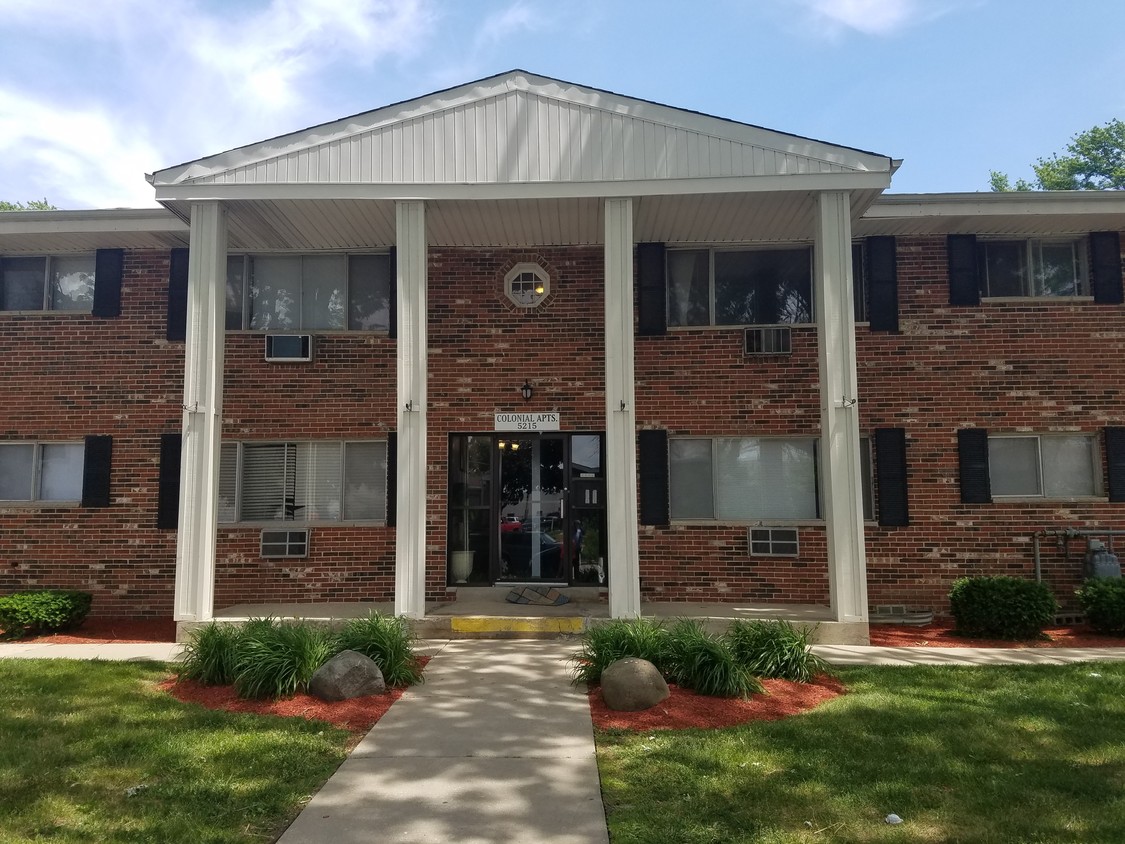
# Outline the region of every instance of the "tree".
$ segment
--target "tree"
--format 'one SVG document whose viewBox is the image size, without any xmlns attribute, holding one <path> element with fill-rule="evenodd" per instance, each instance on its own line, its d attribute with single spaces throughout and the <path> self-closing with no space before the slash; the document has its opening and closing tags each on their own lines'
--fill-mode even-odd
<svg viewBox="0 0 1125 844">
<path fill-rule="evenodd" d="M 41 200 L 32 200 L 25 203 L 18 202 L 14 203 L 0 200 L 0 212 L 17 211 L 43 211 L 58 210 L 55 206 L 51 204 L 45 199 Z"/>
<path fill-rule="evenodd" d="M 1125 190 L 1125 122 L 1114 118 L 1103 126 L 1097 126 L 1075 135 L 1068 145 L 1066 155 L 1055 154 L 1046 159 L 1040 158 L 1032 167 L 1036 177 L 1034 185 L 1019 178 L 1013 188 L 1006 174 L 996 171 L 990 172 L 990 186 L 992 191 L 1029 190 Z"/>
</svg>

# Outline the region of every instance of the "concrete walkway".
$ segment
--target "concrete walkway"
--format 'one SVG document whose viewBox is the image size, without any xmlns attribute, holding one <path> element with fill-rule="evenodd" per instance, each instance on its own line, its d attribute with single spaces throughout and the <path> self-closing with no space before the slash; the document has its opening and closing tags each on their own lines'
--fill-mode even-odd
<svg viewBox="0 0 1125 844">
<path fill-rule="evenodd" d="M 278 844 L 356 844 L 374 841 L 479 844 L 498 842 L 536 842 L 540 844 L 609 844 L 595 755 L 591 719 L 585 694 L 571 684 L 566 662 L 575 644 L 562 640 L 455 640 L 442 645 L 426 668 L 426 683 L 412 688 L 382 718 L 282 836 Z"/>
</svg>

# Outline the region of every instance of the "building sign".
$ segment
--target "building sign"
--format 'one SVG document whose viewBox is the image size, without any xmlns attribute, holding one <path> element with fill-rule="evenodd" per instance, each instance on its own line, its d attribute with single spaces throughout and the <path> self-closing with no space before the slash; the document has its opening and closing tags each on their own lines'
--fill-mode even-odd
<svg viewBox="0 0 1125 844">
<path fill-rule="evenodd" d="M 495 431 L 521 431 L 525 432 L 546 431 L 560 431 L 560 414 L 556 412 L 547 412 L 543 413 L 495 413 Z"/>
</svg>

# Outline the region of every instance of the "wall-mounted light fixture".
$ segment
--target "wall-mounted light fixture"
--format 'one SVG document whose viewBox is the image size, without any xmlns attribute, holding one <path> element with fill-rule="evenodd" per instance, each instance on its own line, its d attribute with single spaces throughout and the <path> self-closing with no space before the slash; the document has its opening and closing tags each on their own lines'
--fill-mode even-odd
<svg viewBox="0 0 1125 844">
<path fill-rule="evenodd" d="M 530 401 L 533 396 L 533 387 L 526 379 L 520 390 L 522 396 L 525 401 Z"/>
</svg>

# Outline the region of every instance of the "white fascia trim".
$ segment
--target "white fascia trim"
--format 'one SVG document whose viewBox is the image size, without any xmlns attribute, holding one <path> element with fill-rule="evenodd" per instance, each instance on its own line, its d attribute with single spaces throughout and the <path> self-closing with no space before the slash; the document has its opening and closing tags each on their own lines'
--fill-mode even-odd
<svg viewBox="0 0 1125 844">
<path fill-rule="evenodd" d="M 935 194 L 884 194 L 862 215 L 865 220 L 911 219 L 933 217 L 1038 216 L 1065 214 L 1092 214 L 1125 213 L 1125 192 L 1113 191 L 1045 191 L 1037 192 L 959 193 Z"/>
<path fill-rule="evenodd" d="M 776 176 L 758 176 L 606 182 L 541 182 L 466 184 L 361 184 L 339 183 L 299 184 L 190 184 L 158 186 L 156 192 L 157 201 L 266 200 L 486 200 L 596 198 L 627 198 L 653 196 L 808 191 L 883 190 L 891 184 L 889 172 L 799 174 Z"/>
<path fill-rule="evenodd" d="M 0 215 L 0 235 L 25 234 L 123 233 L 135 232 L 152 233 L 169 232 L 187 234 L 190 226 L 169 212 L 162 209 L 146 210 L 110 210 L 31 212 L 14 212 Z"/>
</svg>

